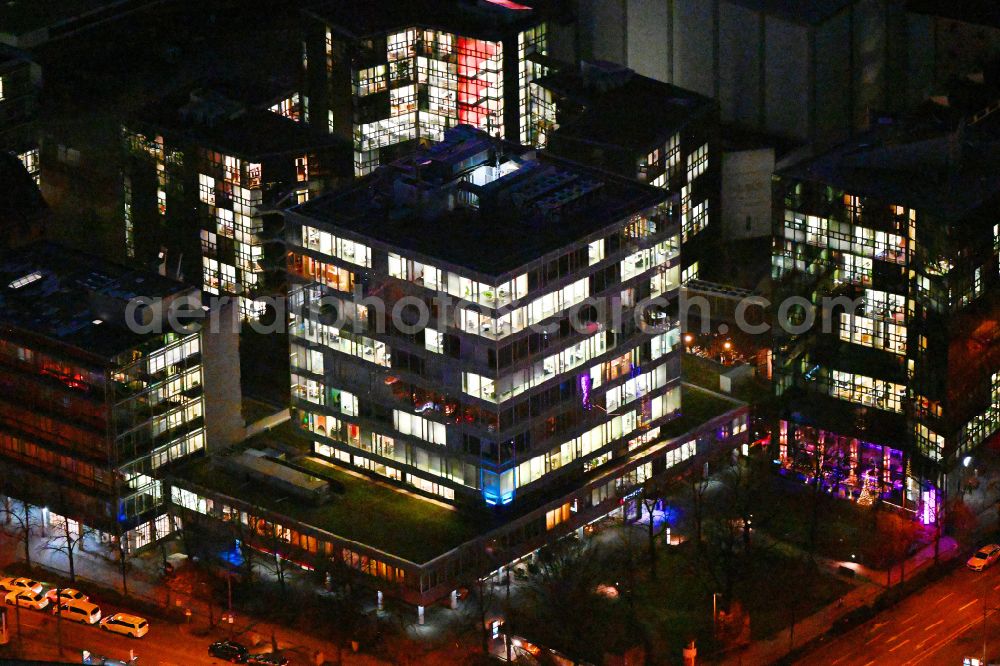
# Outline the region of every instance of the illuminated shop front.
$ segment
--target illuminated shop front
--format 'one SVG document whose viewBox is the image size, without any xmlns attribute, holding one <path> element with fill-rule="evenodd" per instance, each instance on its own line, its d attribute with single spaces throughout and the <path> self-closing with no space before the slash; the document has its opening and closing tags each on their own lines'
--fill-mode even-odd
<svg viewBox="0 0 1000 666">
<path fill-rule="evenodd" d="M 782 474 L 811 485 L 818 475 L 822 489 L 836 496 L 853 500 L 861 504 L 870 504 L 877 499 L 889 504 L 915 512 L 920 498 L 920 485 L 916 479 L 907 476 L 904 452 L 895 448 L 841 435 L 810 426 L 801 426 L 782 420 L 779 424 L 779 460 Z"/>
</svg>

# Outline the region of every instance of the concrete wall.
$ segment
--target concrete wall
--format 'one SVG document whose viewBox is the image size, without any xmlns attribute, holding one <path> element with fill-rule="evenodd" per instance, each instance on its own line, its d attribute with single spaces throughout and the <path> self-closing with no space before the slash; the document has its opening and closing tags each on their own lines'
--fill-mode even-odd
<svg viewBox="0 0 1000 666">
<path fill-rule="evenodd" d="M 828 142 L 836 142 L 846 139 L 852 122 L 853 93 L 851 92 L 852 78 L 850 59 L 845 57 L 844 45 L 849 44 L 851 37 L 851 21 L 850 12 L 843 12 L 815 29 L 813 37 L 815 52 L 815 104 L 817 109 L 823 111 L 815 113 L 816 135 L 823 138 Z"/>
<path fill-rule="evenodd" d="M 576 61 L 578 44 L 577 28 L 575 22 L 561 23 L 554 21 L 547 22 L 548 40 L 547 47 L 549 56 L 563 62 L 571 63 Z"/>
<path fill-rule="evenodd" d="M 810 76 L 811 60 L 809 31 L 806 27 L 771 17 L 765 17 L 765 125 L 763 129 L 770 133 L 806 140 L 810 139 L 810 106 L 811 98 Z"/>
<path fill-rule="evenodd" d="M 720 34 L 719 47 L 719 61 L 724 64 L 719 70 L 720 116 L 728 122 L 733 122 L 750 127 L 757 127 L 762 120 L 764 111 L 763 84 L 763 37 L 764 21 L 760 14 L 736 4 L 724 3 L 720 6 L 719 27 Z"/>
<path fill-rule="evenodd" d="M 643 74 L 719 99 L 721 120 L 799 140 L 831 143 L 844 139 L 853 129 L 865 128 L 870 112 L 905 108 L 913 83 L 907 72 L 926 69 L 921 53 L 934 34 L 926 25 L 908 30 L 904 15 L 887 0 L 860 0 L 817 25 L 810 25 L 746 7 L 734 0 L 577 0 L 579 56 L 622 63 Z M 919 44 L 909 47 L 910 36 L 919 37 Z"/>
<path fill-rule="evenodd" d="M 711 0 L 674 0 L 674 20 L 672 34 L 672 44 L 667 48 L 672 48 L 674 80 L 669 82 L 711 97 L 715 97 L 715 2 Z"/>
<path fill-rule="evenodd" d="M 578 29 L 580 33 L 579 42 L 579 58 L 590 60 L 605 60 L 618 63 L 627 64 L 628 58 L 625 36 L 627 21 L 627 0 L 577 0 Z"/>
<path fill-rule="evenodd" d="M 722 240 L 727 241 L 771 235 L 771 176 L 775 168 L 775 153 L 772 147 L 735 151 L 725 151 L 722 155 L 722 191 L 721 200 Z"/>
<path fill-rule="evenodd" d="M 672 81 L 670 38 L 672 22 L 672 0 L 628 0 L 627 9 L 627 25 L 628 29 L 626 49 L 628 66 L 640 74 L 662 81 Z"/>
<path fill-rule="evenodd" d="M 202 340 L 202 359 L 205 406 L 206 447 L 209 452 L 218 451 L 242 440 L 246 434 L 241 411 L 242 399 L 239 348 L 239 315 L 238 304 L 233 300 L 223 305 L 216 305 L 205 319 Z M 217 316 L 218 327 L 212 326 L 212 316 Z"/>
</svg>

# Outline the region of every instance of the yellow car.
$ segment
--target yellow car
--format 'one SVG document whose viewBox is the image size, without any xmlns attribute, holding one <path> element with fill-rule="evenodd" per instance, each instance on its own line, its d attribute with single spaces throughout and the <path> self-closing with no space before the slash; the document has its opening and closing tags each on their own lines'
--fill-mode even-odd
<svg viewBox="0 0 1000 666">
<path fill-rule="evenodd" d="M 89 600 L 88 596 L 78 590 L 71 588 L 63 588 L 59 589 L 55 588 L 51 588 L 47 593 L 47 597 L 51 603 L 55 604 L 57 600 L 57 593 L 62 601 L 87 601 Z"/>
<path fill-rule="evenodd" d="M 17 605 L 21 607 L 37 610 L 43 610 L 50 602 L 43 593 L 28 589 L 10 591 L 5 597 L 5 603 L 8 605 Z"/>
<path fill-rule="evenodd" d="M 30 590 L 37 593 L 41 593 L 43 588 L 40 582 L 24 577 L 7 577 L 5 578 L 0 578 L 0 588 L 9 592 L 24 590 Z"/>
<path fill-rule="evenodd" d="M 103 630 L 130 636 L 134 638 L 139 638 L 147 634 L 149 629 L 148 622 L 143 618 L 123 613 L 118 613 L 101 620 L 100 625 Z"/>
</svg>

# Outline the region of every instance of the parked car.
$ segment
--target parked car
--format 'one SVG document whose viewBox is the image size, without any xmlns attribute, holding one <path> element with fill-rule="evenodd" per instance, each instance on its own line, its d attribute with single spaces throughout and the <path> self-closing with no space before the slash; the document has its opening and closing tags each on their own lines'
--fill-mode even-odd
<svg viewBox="0 0 1000 666">
<path fill-rule="evenodd" d="M 37 581 L 23 577 L 8 577 L 6 578 L 0 578 L 0 588 L 8 592 L 19 590 L 30 590 L 41 594 L 43 588 L 42 584 Z"/>
<path fill-rule="evenodd" d="M 989 544 L 978 550 L 967 562 L 967 567 L 975 571 L 981 571 L 995 563 L 1000 557 L 1000 545 L 994 544 Z"/>
<path fill-rule="evenodd" d="M 228 640 L 223 640 L 211 644 L 208 648 L 209 655 L 236 663 L 246 663 L 249 655 L 248 649 L 243 645 L 237 642 Z"/>
<path fill-rule="evenodd" d="M 261 653 L 257 654 L 253 654 L 248 656 L 246 663 L 251 665 L 266 666 L 287 666 L 289 662 L 288 658 L 274 653 Z"/>
<path fill-rule="evenodd" d="M 117 613 L 101 620 L 100 625 L 103 630 L 130 636 L 134 638 L 139 638 L 147 634 L 149 629 L 149 625 L 147 621 L 140 617 L 122 613 Z"/>
<path fill-rule="evenodd" d="M 20 589 L 8 593 L 5 597 L 5 603 L 8 605 L 15 605 L 36 610 L 43 610 L 50 602 L 43 593 L 28 589 Z"/>
<path fill-rule="evenodd" d="M 92 625 L 98 623 L 101 619 L 101 610 L 97 605 L 90 602 L 85 599 L 81 600 L 64 600 L 59 605 L 53 604 L 52 610 L 53 614 L 59 614 L 63 619 Z"/>
<path fill-rule="evenodd" d="M 59 589 L 55 588 L 51 588 L 47 593 L 47 597 L 51 603 L 55 604 L 57 600 L 57 593 L 61 601 L 88 601 L 89 597 L 80 591 L 72 588 L 63 588 Z"/>
</svg>

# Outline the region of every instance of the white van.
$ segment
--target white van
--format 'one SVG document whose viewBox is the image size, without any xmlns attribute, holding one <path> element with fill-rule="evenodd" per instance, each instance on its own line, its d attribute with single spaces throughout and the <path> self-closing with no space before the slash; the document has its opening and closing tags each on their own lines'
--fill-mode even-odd
<svg viewBox="0 0 1000 666">
<path fill-rule="evenodd" d="M 53 614 L 60 613 L 63 619 L 89 624 L 97 624 L 101 619 L 101 610 L 97 605 L 85 600 L 80 600 L 64 599 L 57 607 L 53 606 Z"/>
<path fill-rule="evenodd" d="M 100 623 L 101 628 L 107 631 L 131 636 L 135 638 L 139 638 L 147 634 L 150 626 L 147 621 L 140 617 L 124 613 L 115 613 L 117 614 L 104 618 Z"/>
</svg>

